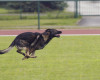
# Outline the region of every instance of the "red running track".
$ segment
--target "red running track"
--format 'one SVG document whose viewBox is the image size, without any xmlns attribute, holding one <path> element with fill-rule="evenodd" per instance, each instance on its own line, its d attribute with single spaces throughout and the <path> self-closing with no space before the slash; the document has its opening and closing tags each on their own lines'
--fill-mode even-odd
<svg viewBox="0 0 100 80">
<path fill-rule="evenodd" d="M 100 29 L 60 29 L 62 32 L 62 34 L 100 34 Z M 41 33 L 45 30 L 41 29 L 43 30 L 34 30 L 30 29 L 32 30 L 0 30 L 0 35 L 17 35 L 24 32 L 39 32 Z"/>
</svg>

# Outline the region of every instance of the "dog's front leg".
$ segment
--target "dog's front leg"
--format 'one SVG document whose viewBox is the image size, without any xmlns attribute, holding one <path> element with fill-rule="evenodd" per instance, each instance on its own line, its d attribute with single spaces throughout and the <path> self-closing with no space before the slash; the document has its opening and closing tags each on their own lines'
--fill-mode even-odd
<svg viewBox="0 0 100 80">
<path fill-rule="evenodd" d="M 30 58 L 36 58 L 38 56 L 35 56 L 35 50 L 36 49 L 32 48 L 29 53 L 30 53 Z"/>
<path fill-rule="evenodd" d="M 27 56 L 28 57 L 30 53 L 29 47 L 28 49 L 27 47 L 25 56 Z"/>
<path fill-rule="evenodd" d="M 35 52 L 34 50 L 31 54 L 30 58 L 36 58 L 38 56 L 35 56 Z"/>
<path fill-rule="evenodd" d="M 30 55 L 29 50 L 27 47 L 25 57 L 21 60 L 24 60 L 30 58 L 29 53 Z"/>
</svg>

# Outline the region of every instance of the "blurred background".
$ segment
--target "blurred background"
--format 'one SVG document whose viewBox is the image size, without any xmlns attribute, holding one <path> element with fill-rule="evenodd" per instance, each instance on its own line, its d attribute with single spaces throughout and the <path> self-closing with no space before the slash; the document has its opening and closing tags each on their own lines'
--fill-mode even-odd
<svg viewBox="0 0 100 80">
<path fill-rule="evenodd" d="M 18 1 L 20 2 L 16 1 L 0 1 L 0 29 L 39 29 L 54 28 L 65 29 L 82 28 L 99 28 L 100 26 L 100 17 L 99 19 L 100 13 L 100 1 L 98 0 L 63 0 L 61 1 Z"/>
</svg>

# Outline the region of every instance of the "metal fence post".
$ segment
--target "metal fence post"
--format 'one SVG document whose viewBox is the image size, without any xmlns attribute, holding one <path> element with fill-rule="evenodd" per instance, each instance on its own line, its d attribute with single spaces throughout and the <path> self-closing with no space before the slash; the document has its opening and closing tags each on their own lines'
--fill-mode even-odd
<svg viewBox="0 0 100 80">
<path fill-rule="evenodd" d="M 22 19 L 22 6 L 20 2 L 20 19 Z"/>
<path fill-rule="evenodd" d="M 40 29 L 40 1 L 38 1 L 38 29 Z"/>
<path fill-rule="evenodd" d="M 78 18 L 78 0 L 75 0 L 75 9 L 74 18 Z"/>
</svg>

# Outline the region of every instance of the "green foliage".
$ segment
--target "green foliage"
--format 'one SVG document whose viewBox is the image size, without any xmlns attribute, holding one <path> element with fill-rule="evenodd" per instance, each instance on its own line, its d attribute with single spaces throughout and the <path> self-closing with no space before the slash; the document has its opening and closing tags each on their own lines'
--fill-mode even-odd
<svg viewBox="0 0 100 80">
<path fill-rule="evenodd" d="M 42 50 L 36 51 L 36 56 L 39 56 L 35 59 L 30 59 L 22 61 L 23 56 L 22 55 L 17 53 L 15 48 L 8 53 L 3 55 L 0 55 L 0 79 L 3 80 L 67 80 L 100 80 L 100 69 L 99 71 L 100 65 L 100 36 L 62 36 L 64 37 L 54 39 Z M 0 49 L 4 49 L 8 47 L 12 41 L 13 41 L 14 37 L 0 37 Z"/>
<path fill-rule="evenodd" d="M 24 12 L 37 12 L 37 2 L 35 1 L 33 2 L 8 2 L 6 3 L 7 7 L 11 9 L 20 10 L 20 9 Z M 62 1 L 48 1 L 50 2 L 46 1 L 42 1 L 44 2 L 40 2 L 40 6 L 41 10 L 40 8 L 41 12 L 44 12 L 54 10 L 63 10 L 65 6 L 66 8 L 67 4 Z"/>
</svg>

